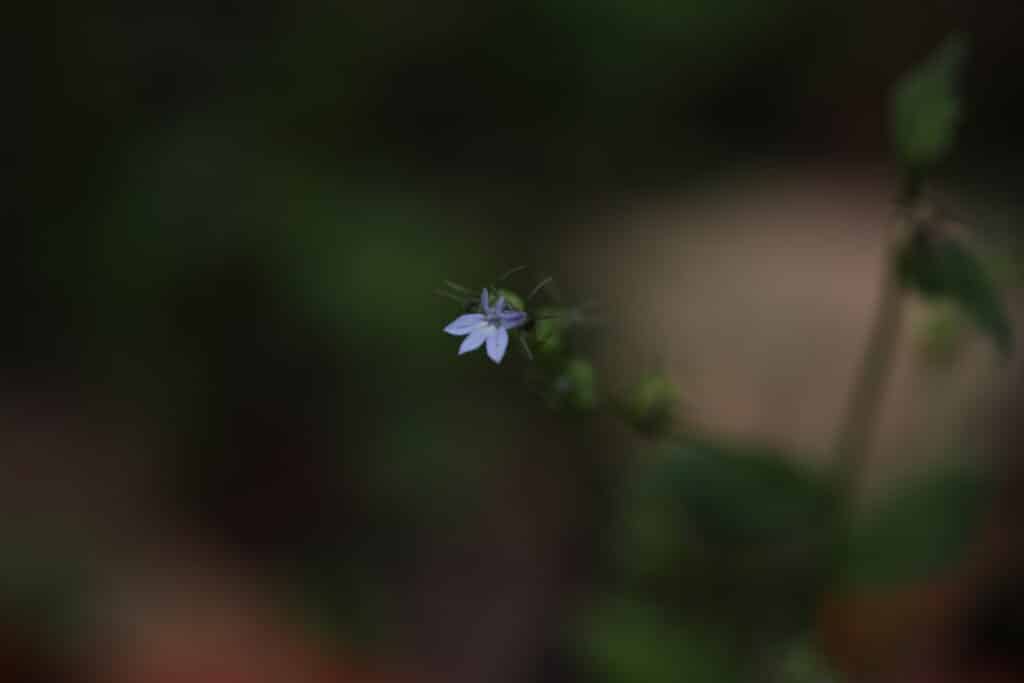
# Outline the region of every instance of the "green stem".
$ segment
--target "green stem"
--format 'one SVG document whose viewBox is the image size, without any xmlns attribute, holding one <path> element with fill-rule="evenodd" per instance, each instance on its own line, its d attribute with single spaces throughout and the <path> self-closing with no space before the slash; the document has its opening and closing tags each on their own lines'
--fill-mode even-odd
<svg viewBox="0 0 1024 683">
<path fill-rule="evenodd" d="M 884 271 L 882 287 L 872 330 L 863 358 L 859 374 L 850 397 L 845 418 L 840 429 L 836 446 L 836 480 L 841 508 L 846 515 L 852 510 L 862 482 L 885 391 L 892 368 L 903 319 L 904 299 L 902 288 L 892 249 L 887 252 L 887 262 Z"/>
</svg>

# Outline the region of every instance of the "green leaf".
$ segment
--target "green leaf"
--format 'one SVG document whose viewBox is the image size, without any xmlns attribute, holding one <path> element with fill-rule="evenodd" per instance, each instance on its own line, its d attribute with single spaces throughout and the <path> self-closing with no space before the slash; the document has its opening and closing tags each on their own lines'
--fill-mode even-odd
<svg viewBox="0 0 1024 683">
<path fill-rule="evenodd" d="M 938 469 L 900 484 L 881 500 L 856 530 L 844 577 L 846 582 L 853 585 L 876 585 L 894 582 L 919 581 L 953 566 L 963 558 L 981 522 L 990 493 L 988 483 L 978 470 L 958 464 Z"/>
<path fill-rule="evenodd" d="M 983 262 L 961 242 L 949 237 L 935 237 L 920 231 L 906 244 L 897 256 L 897 267 L 904 285 L 930 298 L 944 298 L 957 303 L 982 331 L 989 335 L 1002 353 L 1007 356 L 1013 347 L 1013 331 L 1004 300 Z"/>
<path fill-rule="evenodd" d="M 620 598 L 604 600 L 586 619 L 584 624 L 583 653 L 597 674 L 596 680 L 608 683 L 672 683 L 683 680 L 695 683 L 726 683 L 737 680 L 736 663 L 731 657 L 727 644 L 707 631 L 691 625 L 685 626 L 671 623 L 661 611 L 653 606 Z"/>
<path fill-rule="evenodd" d="M 636 473 L 634 493 L 640 502 L 664 501 L 679 517 L 679 523 L 702 536 L 705 543 L 732 548 L 760 546 L 775 548 L 779 541 L 793 541 L 796 535 L 813 532 L 829 502 L 826 481 L 813 471 L 797 463 L 794 457 L 768 448 L 729 445 L 717 442 L 694 442 L 684 446 L 668 449 L 664 454 L 641 465 Z"/>
<path fill-rule="evenodd" d="M 688 614 L 728 628 L 753 628 L 790 634 L 810 624 L 818 590 L 830 565 L 833 503 L 829 481 L 779 452 L 764 448 L 736 447 L 719 442 L 695 442 L 669 448 L 639 463 L 629 479 L 618 525 L 611 536 L 618 566 L 631 584 L 642 586 L 665 604 L 678 604 Z"/>
<path fill-rule="evenodd" d="M 891 134 L 897 158 L 916 174 L 940 161 L 949 153 L 955 138 L 956 128 L 961 116 L 961 103 L 956 91 L 959 78 L 967 52 L 967 41 L 964 35 L 954 34 L 948 38 L 922 63 L 913 69 L 897 82 L 891 94 L 890 113 Z"/>
</svg>

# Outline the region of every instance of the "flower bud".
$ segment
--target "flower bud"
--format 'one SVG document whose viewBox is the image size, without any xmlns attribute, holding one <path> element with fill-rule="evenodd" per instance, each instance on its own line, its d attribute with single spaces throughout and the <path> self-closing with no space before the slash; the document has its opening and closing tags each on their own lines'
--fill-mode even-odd
<svg viewBox="0 0 1024 683">
<path fill-rule="evenodd" d="M 497 289 L 497 295 L 504 297 L 508 306 L 518 311 L 525 311 L 526 309 L 524 301 L 521 296 L 511 290 L 505 289 Z"/>
<path fill-rule="evenodd" d="M 552 392 L 551 396 L 553 404 L 558 407 L 565 407 L 582 412 L 588 412 L 594 409 L 597 403 L 596 381 L 594 369 L 591 363 L 582 359 L 574 358 L 567 363 L 563 371 L 554 380 L 551 388 Z"/>
<path fill-rule="evenodd" d="M 672 425 L 674 412 L 678 401 L 676 390 L 664 375 L 656 374 L 643 379 L 635 385 L 625 403 L 627 418 L 632 427 L 642 434 L 653 436 L 665 434 Z"/>
<path fill-rule="evenodd" d="M 558 317 L 549 317 L 536 320 L 533 334 L 536 342 L 536 347 L 541 354 L 548 355 L 556 355 L 565 349 L 567 325 L 563 319 Z"/>
</svg>

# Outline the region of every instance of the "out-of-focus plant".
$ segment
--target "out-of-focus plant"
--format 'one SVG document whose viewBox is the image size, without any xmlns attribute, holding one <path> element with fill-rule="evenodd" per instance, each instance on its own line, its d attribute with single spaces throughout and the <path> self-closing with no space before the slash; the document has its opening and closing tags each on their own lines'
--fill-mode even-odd
<svg viewBox="0 0 1024 683">
<path fill-rule="evenodd" d="M 583 653 L 599 680 L 617 683 L 676 681 L 838 681 L 813 637 L 823 596 L 872 569 L 870 547 L 902 548 L 931 567 L 951 560 L 963 547 L 925 531 L 928 524 L 941 525 L 941 518 L 923 513 L 949 504 L 951 493 L 975 491 L 956 476 L 943 486 L 926 487 L 924 495 L 895 498 L 874 523 L 859 528 L 853 514 L 903 321 L 908 295 L 935 301 L 939 316 L 929 331 L 932 357 L 952 358 L 966 320 L 989 337 L 1004 358 L 1013 349 L 1013 331 L 1003 298 L 984 260 L 976 254 L 966 232 L 946 216 L 933 197 L 929 180 L 953 147 L 963 108 L 957 86 L 968 48 L 964 36 L 953 35 L 893 87 L 889 113 L 893 155 L 904 177 L 894 205 L 895 227 L 890 234 L 881 292 L 867 348 L 835 441 L 833 469 L 822 472 L 798 466 L 791 454 L 696 434 L 691 424 L 681 428 L 677 419 L 678 391 L 663 374 L 644 375 L 631 389 L 614 395 L 578 344 L 587 319 L 580 310 L 554 299 L 542 306 L 533 303 L 537 294 L 551 288 L 544 278 L 524 296 L 505 285 L 508 273 L 491 286 L 500 298 L 495 311 L 486 292 L 450 283 L 441 293 L 462 303 L 465 311 L 446 331 L 467 336 L 463 350 L 488 342 L 491 359 L 500 362 L 508 332 L 516 334 L 528 362 L 527 376 L 551 407 L 584 415 L 613 414 L 634 432 L 659 444 L 652 454 L 627 465 L 620 478 L 621 515 L 608 536 L 612 566 L 603 597 L 583 619 Z M 907 557 L 901 566 L 913 573 L 924 570 Z M 912 534 L 919 543 L 903 543 Z"/>
<path fill-rule="evenodd" d="M 1013 331 L 1003 298 L 983 260 L 974 252 L 966 236 L 954 230 L 953 222 L 937 206 L 927 181 L 952 149 L 962 108 L 958 90 L 960 75 L 967 52 L 967 37 L 957 34 L 946 39 L 922 64 L 913 69 L 893 87 L 890 104 L 890 128 L 895 159 L 901 165 L 904 181 L 896 205 L 896 233 L 890 236 L 889 255 L 875 320 L 859 376 L 851 395 L 845 421 L 840 427 L 837 443 L 837 479 L 845 505 L 853 499 L 865 465 L 864 460 L 874 429 L 904 317 L 904 301 L 908 294 L 953 304 L 992 340 L 1004 357 L 1013 347 Z"/>
</svg>

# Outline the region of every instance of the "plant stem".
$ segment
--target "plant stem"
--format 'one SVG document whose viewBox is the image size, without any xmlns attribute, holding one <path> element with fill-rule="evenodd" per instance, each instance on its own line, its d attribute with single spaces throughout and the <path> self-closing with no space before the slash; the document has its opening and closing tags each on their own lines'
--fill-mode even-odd
<svg viewBox="0 0 1024 683">
<path fill-rule="evenodd" d="M 835 474 L 840 507 L 845 517 L 852 511 L 866 468 L 868 455 L 877 426 L 878 418 L 892 367 L 903 319 L 904 299 L 902 288 L 895 265 L 894 249 L 890 248 L 887 253 L 882 285 L 872 330 L 862 361 L 859 374 L 850 397 L 845 417 L 839 432 L 836 447 Z"/>
</svg>

